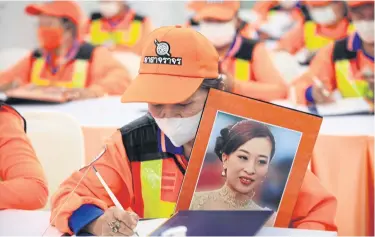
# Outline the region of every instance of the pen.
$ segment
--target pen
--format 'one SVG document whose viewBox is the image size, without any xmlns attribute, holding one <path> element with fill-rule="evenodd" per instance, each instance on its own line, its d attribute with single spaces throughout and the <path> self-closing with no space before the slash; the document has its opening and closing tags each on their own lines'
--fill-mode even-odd
<svg viewBox="0 0 375 237">
<path fill-rule="evenodd" d="M 313 81 L 316 85 L 317 86 L 321 89 L 322 89 L 322 92 L 324 96 L 328 97 L 330 96 L 330 92 L 326 89 L 325 88 L 323 84 L 317 77 L 313 77 Z"/>
<path fill-rule="evenodd" d="M 115 206 L 121 210 L 125 211 L 125 210 L 120 203 L 114 194 L 104 180 L 100 174 L 96 169 L 95 166 L 92 166 L 94 170 L 96 175 L 103 186 L 107 192 Z M 136 236 L 140 236 L 139 235 L 136 230 L 134 232 Z"/>
</svg>

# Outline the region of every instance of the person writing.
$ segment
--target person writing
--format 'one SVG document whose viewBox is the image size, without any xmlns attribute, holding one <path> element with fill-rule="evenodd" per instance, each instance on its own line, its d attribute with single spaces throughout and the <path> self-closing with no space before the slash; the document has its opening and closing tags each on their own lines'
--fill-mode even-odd
<svg viewBox="0 0 375 237">
<path fill-rule="evenodd" d="M 312 20 L 306 22 L 298 27 L 295 27 L 283 36 L 278 43 L 277 50 L 284 50 L 294 55 L 302 50 L 306 51 L 304 59 L 299 61 L 309 63 L 317 51 L 335 40 L 344 38 L 353 32 L 354 29 L 349 20 L 347 14 L 346 6 L 344 1 L 336 1 L 327 0 L 323 1 L 304 1 L 304 3 Z"/>
<path fill-rule="evenodd" d="M 29 140 L 26 135 L 26 122 L 20 114 L 8 105 L 0 102 L 0 190 L 0 210 L 9 209 L 13 209 L 34 210 L 42 208 L 46 205 L 48 198 L 48 192 L 47 181 L 45 177 L 43 169 L 37 158 L 34 150 Z"/>
<path fill-rule="evenodd" d="M 53 1 L 37 5 L 30 5 L 26 7 L 26 12 L 30 15 L 37 16 L 39 21 L 38 36 L 40 48 L 35 50 L 12 67 L 0 73 L 0 88 L 10 89 L 9 84 L 13 84 L 13 87 L 23 86 L 29 84 L 42 87 L 49 86 L 61 88 L 65 88 L 67 92 L 67 97 L 74 99 L 80 99 L 98 97 L 108 94 L 113 95 L 122 93 L 127 87 L 130 82 L 130 76 L 124 67 L 111 54 L 107 49 L 100 47 L 95 47 L 81 40 L 82 34 L 82 13 L 77 3 L 73 1 Z"/>
<path fill-rule="evenodd" d="M 263 43 L 245 38 L 236 32 L 235 23 L 235 15 L 237 11 L 237 3 L 230 1 L 207 4 L 197 13 L 196 17 L 200 22 L 200 27 L 199 32 L 202 34 L 214 45 L 220 56 L 220 68 L 222 73 L 233 79 L 232 91 L 237 94 L 267 101 L 282 99 L 286 98 L 288 94 L 288 88 L 281 75 L 274 65 L 269 53 Z M 217 8 L 222 9 L 222 14 L 217 14 Z"/>
<path fill-rule="evenodd" d="M 102 45 L 106 46 L 110 49 L 117 51 L 130 51 L 139 53 L 143 38 L 147 36 L 151 31 L 152 27 L 149 18 L 136 13 L 136 12 L 129 7 L 126 1 L 120 1 L 100 0 L 99 5 L 100 12 L 93 12 L 87 27 L 87 35 L 86 40 L 94 45 Z"/>
<path fill-rule="evenodd" d="M 372 103 L 374 99 L 374 1 L 348 1 L 349 10 L 356 30 L 355 33 L 341 40 L 335 41 L 321 50 L 311 64 L 308 71 L 295 82 L 295 86 L 297 94 L 297 102 L 301 104 L 316 103 L 329 103 L 334 101 L 333 92 L 338 91 L 342 98 L 359 97 L 363 97 Z"/>
<path fill-rule="evenodd" d="M 123 95 L 122 102 L 147 102 L 149 113 L 115 132 L 106 143 L 103 155 L 94 162 L 95 169 L 99 172 L 126 211 L 115 207 L 113 202 L 93 171 L 84 169 L 74 173 L 62 184 L 52 199 L 51 222 L 58 230 L 72 234 L 89 233 L 96 235 L 131 235 L 138 219 L 133 213 L 137 214 L 139 218 L 156 218 L 169 217 L 173 214 L 194 141 L 209 88 L 225 89 L 228 83 L 219 76 L 218 66 L 219 56 L 213 45 L 202 35 L 193 29 L 180 26 L 172 26 L 158 28 L 148 36 L 145 42 L 141 60 L 139 74 Z M 336 208 L 336 199 L 324 189 L 314 175 L 308 171 L 304 180 L 291 223 L 293 227 L 328 230 L 336 230 L 334 220 Z"/>
<path fill-rule="evenodd" d="M 257 188 L 261 186 L 267 175 L 270 163 L 275 153 L 276 148 L 275 139 L 271 131 L 266 125 L 250 120 L 244 120 L 221 130 L 220 135 L 216 140 L 215 152 L 218 157 L 223 163 L 223 168 L 222 175 L 227 180 L 220 189 L 204 192 L 196 192 L 193 197 L 190 210 L 269 210 L 258 205 L 253 199 L 255 196 Z M 267 225 L 272 226 L 275 220 L 275 214 L 268 220 Z"/>
</svg>

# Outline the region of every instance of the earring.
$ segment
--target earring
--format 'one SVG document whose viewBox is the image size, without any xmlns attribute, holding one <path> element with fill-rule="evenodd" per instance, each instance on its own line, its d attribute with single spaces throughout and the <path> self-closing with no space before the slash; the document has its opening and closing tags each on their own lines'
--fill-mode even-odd
<svg viewBox="0 0 375 237">
<path fill-rule="evenodd" d="M 221 172 L 222 177 L 225 177 L 226 175 L 226 169 L 223 169 L 222 174 Z"/>
</svg>

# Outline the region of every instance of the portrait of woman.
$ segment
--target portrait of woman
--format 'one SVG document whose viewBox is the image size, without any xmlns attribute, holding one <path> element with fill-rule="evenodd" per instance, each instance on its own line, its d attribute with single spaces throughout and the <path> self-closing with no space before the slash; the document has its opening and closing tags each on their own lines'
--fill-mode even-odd
<svg viewBox="0 0 375 237">
<path fill-rule="evenodd" d="M 270 163 L 275 153 L 276 148 L 276 144 L 274 136 L 268 126 L 262 123 L 250 120 L 243 120 L 220 130 L 220 134 L 216 139 L 214 151 L 217 156 L 222 162 L 222 175 L 225 179 L 223 186 L 215 190 L 199 192 L 195 192 L 191 203 L 190 210 L 269 210 L 269 208 L 258 205 L 253 199 L 257 190 L 262 184 L 266 178 L 269 170 Z M 272 226 L 274 222 L 276 214 L 274 214 L 265 225 Z"/>
</svg>

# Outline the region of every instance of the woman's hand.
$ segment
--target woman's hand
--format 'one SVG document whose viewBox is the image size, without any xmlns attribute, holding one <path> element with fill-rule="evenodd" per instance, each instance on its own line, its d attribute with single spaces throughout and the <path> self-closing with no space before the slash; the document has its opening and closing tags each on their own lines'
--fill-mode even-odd
<svg viewBox="0 0 375 237">
<path fill-rule="evenodd" d="M 137 225 L 139 218 L 135 213 L 130 212 L 121 210 L 116 207 L 112 207 L 107 209 L 103 215 L 93 222 L 87 226 L 86 231 L 96 236 L 131 236 L 134 234 L 134 230 Z"/>
</svg>

